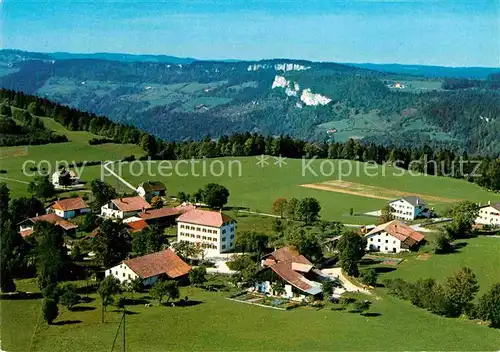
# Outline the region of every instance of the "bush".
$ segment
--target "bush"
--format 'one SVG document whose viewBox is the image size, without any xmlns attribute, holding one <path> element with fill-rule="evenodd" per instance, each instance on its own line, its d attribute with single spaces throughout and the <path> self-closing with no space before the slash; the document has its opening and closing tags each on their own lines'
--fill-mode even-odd
<svg viewBox="0 0 500 352">
<path fill-rule="evenodd" d="M 77 304 L 78 304 L 80 298 L 78 294 L 76 292 L 76 287 L 72 284 L 67 284 L 65 285 L 60 287 L 59 290 L 60 299 L 60 303 L 70 310 Z"/>
<path fill-rule="evenodd" d="M 373 286 L 376 284 L 377 280 L 377 273 L 375 269 L 371 268 L 362 272 L 359 279 L 361 283 L 362 283 L 369 286 Z"/>
<path fill-rule="evenodd" d="M 47 322 L 50 326 L 57 317 L 59 312 L 58 308 L 57 303 L 54 299 L 47 298 L 43 300 L 42 313 L 44 318 Z"/>
</svg>

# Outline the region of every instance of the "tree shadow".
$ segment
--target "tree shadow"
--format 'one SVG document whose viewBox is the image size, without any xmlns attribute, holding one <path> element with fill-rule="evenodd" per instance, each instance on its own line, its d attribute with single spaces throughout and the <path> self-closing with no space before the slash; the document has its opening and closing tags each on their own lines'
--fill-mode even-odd
<svg viewBox="0 0 500 352">
<path fill-rule="evenodd" d="M 195 300 L 190 300 L 184 301 L 186 300 L 181 300 L 178 302 L 176 302 L 176 307 L 185 307 L 196 306 L 205 302 L 201 301 Z"/>
<path fill-rule="evenodd" d="M 62 320 L 64 321 L 54 322 L 53 321 L 52 325 L 56 325 L 60 326 L 65 325 L 70 325 L 77 324 L 83 322 L 80 320 Z"/>
<path fill-rule="evenodd" d="M 96 309 L 95 307 L 83 306 L 76 306 L 72 308 L 71 311 L 75 312 L 79 312 L 95 310 Z"/>
<path fill-rule="evenodd" d="M 0 299 L 3 300 L 24 300 L 39 299 L 43 298 L 43 295 L 39 292 L 15 292 L 11 293 L 3 293 L 0 295 Z"/>
<path fill-rule="evenodd" d="M 373 259 L 369 258 L 362 258 L 359 263 L 361 265 L 370 265 L 378 263 Z"/>
<path fill-rule="evenodd" d="M 466 247 L 469 244 L 466 242 L 458 242 L 453 244 L 453 251 L 457 251 L 462 248 Z"/>
<path fill-rule="evenodd" d="M 149 301 L 143 298 L 136 298 L 138 299 L 130 298 L 126 298 L 124 301 L 124 305 L 127 306 L 139 305 L 143 305 L 149 303 Z"/>
<path fill-rule="evenodd" d="M 332 307 L 331 310 L 334 311 L 342 311 L 346 309 L 343 307 Z"/>
<path fill-rule="evenodd" d="M 80 300 L 83 303 L 89 303 L 95 301 L 95 298 L 82 296 L 81 295 Z"/>
<path fill-rule="evenodd" d="M 396 270 L 396 268 L 390 267 L 378 267 L 374 269 L 377 274 L 387 273 L 392 272 Z"/>
<path fill-rule="evenodd" d="M 361 313 L 362 316 L 369 317 L 377 317 L 383 315 L 380 313 L 372 312 L 369 312 L 365 313 Z"/>
</svg>

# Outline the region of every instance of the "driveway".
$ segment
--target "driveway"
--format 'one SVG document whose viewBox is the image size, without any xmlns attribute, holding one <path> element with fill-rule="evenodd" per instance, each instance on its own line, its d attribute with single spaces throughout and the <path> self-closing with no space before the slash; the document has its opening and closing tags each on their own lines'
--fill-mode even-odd
<svg viewBox="0 0 500 352">
<path fill-rule="evenodd" d="M 355 285 L 345 277 L 342 273 L 341 268 L 326 268 L 328 269 L 324 269 L 320 270 L 326 275 L 332 278 L 337 278 L 341 281 L 343 286 L 344 286 L 345 291 L 350 292 L 355 292 L 369 295 L 373 294 L 370 291 L 359 287 Z"/>
</svg>

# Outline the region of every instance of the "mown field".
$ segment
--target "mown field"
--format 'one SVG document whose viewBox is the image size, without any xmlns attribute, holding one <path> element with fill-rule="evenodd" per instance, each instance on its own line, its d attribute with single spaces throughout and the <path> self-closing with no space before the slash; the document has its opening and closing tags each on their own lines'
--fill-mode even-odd
<svg viewBox="0 0 500 352">
<path fill-rule="evenodd" d="M 198 288 L 183 287 L 180 295 L 196 303 L 188 307 L 165 307 L 153 302 L 153 307 L 146 308 L 143 303 L 126 307 L 130 313 L 126 318 L 126 346 L 128 351 L 202 350 L 206 351 L 221 350 L 231 351 L 266 350 L 319 351 L 346 350 L 442 350 L 495 351 L 500 344 L 500 332 L 472 321 L 440 317 L 413 306 L 408 302 L 385 295 L 383 289 L 376 289 L 373 296 L 360 297 L 372 301 L 369 317 L 343 311 L 332 311 L 329 307 L 318 310 L 314 308 L 299 308 L 289 311 L 280 311 L 238 303 L 225 299 L 231 292 L 208 292 Z M 110 351 L 119 323 L 120 313 L 110 308 L 104 324 L 100 323 L 100 300 L 92 293 L 90 303 L 82 303 L 77 311 L 71 312 L 62 307 L 55 326 L 49 326 L 42 320 L 37 328 L 41 300 L 0 300 L 2 316 L 2 349 L 9 351 Z M 477 275 L 481 286 L 481 292 L 498 279 L 499 258 L 495 255 L 500 249 L 500 240 L 496 238 L 473 238 L 465 241 L 469 244 L 453 254 L 433 256 L 424 261 L 413 256 L 396 267 L 396 271 L 381 273 L 380 278 L 399 276 L 411 281 L 423 277 L 434 277 L 441 280 L 464 265 L 471 267 Z M 22 280 L 17 283 L 22 290 L 34 290 L 34 280 Z M 115 347 L 116 352 L 121 350 L 122 342 L 119 334 Z M 136 297 L 149 298 L 145 293 Z"/>
<path fill-rule="evenodd" d="M 285 164 L 277 165 L 275 158 L 269 156 L 264 167 L 257 164 L 257 157 L 239 157 L 235 158 L 207 159 L 192 165 L 185 161 L 172 161 L 134 162 L 130 164 L 114 165 L 114 170 L 134 186 L 146 180 L 160 180 L 164 182 L 170 195 L 174 196 L 181 191 L 191 194 L 209 182 L 220 183 L 228 188 L 231 193 L 228 206 L 237 207 L 244 207 L 257 212 L 271 212 L 273 201 L 279 197 L 291 198 L 314 197 L 320 201 L 322 208 L 321 215 L 323 219 L 341 221 L 345 223 L 373 223 L 375 219 L 361 214 L 379 209 L 385 205 L 391 194 L 419 194 L 424 200 L 429 196 L 429 205 L 439 211 L 449 206 L 451 200 L 467 199 L 475 202 L 500 201 L 500 194 L 488 192 L 474 184 L 450 178 L 421 175 L 415 176 L 401 170 L 386 166 L 377 166 L 345 160 L 315 160 L 311 162 L 298 159 L 286 159 Z M 90 146 L 87 141 L 94 136 L 86 132 L 68 131 L 51 119 L 43 118 L 44 122 L 50 129 L 67 135 L 71 142 L 38 146 L 0 148 L 0 168 L 7 170 L 7 174 L 0 174 L 0 180 L 8 184 L 14 197 L 27 194 L 27 184 L 32 178 L 22 172 L 23 162 L 34 161 L 27 166 L 39 165 L 41 160 L 48 160 L 51 170 L 55 170 L 56 161 L 71 161 L 118 160 L 130 155 L 141 156 L 144 152 L 138 146 L 132 145 L 107 144 Z M 383 195 L 382 199 L 372 198 L 339 189 L 334 191 L 307 187 L 301 185 L 319 184 L 339 181 L 349 182 L 367 190 L 375 190 Z M 121 191 L 131 192 L 114 177 L 102 172 L 101 165 L 82 168 L 81 178 L 88 182 L 96 178 L 103 178 Z M 353 208 L 355 216 L 350 216 L 350 209 Z M 40 164 L 47 169 L 49 164 Z"/>
<path fill-rule="evenodd" d="M 287 159 L 286 164 L 281 167 L 274 165 L 274 158 L 268 158 L 269 164 L 264 167 L 258 166 L 256 157 L 243 157 L 239 158 L 222 158 L 217 161 L 206 159 L 206 175 L 203 177 L 203 166 L 199 163 L 193 171 L 185 162 L 154 162 L 150 164 L 151 176 L 143 176 L 135 174 L 140 168 L 139 164 L 123 166 L 121 175 L 131 184 L 138 184 L 145 179 L 156 179 L 164 182 L 170 195 L 174 196 L 180 191 L 192 193 L 208 182 L 220 183 L 230 190 L 229 206 L 250 208 L 254 212 L 272 212 L 272 202 L 279 197 L 291 198 L 314 197 L 318 199 L 322 207 L 321 215 L 323 219 L 341 221 L 345 223 L 373 223 L 374 218 L 363 216 L 350 216 L 350 207 L 358 214 L 379 209 L 385 205 L 388 200 L 378 199 L 339 192 L 304 187 L 300 185 L 318 183 L 334 180 L 341 180 L 386 189 L 388 194 L 394 194 L 394 190 L 408 194 L 419 194 L 425 201 L 425 194 L 430 198 L 429 205 L 439 211 L 451 206 L 450 199 L 460 200 L 465 199 L 477 202 L 500 201 L 500 194 L 488 192 L 474 184 L 455 179 L 422 175 L 412 176 L 408 173 L 391 167 L 373 166 L 365 173 L 365 164 L 343 160 L 316 160 L 310 165 L 310 169 L 303 167 L 303 160 Z M 86 177 L 97 177 L 100 171 L 95 168 L 89 168 Z M 216 175 L 210 175 L 210 164 L 212 164 Z M 218 177 L 222 164 L 225 172 Z M 320 174 L 322 162 L 325 175 Z M 179 174 L 174 171 L 178 163 Z M 164 169 L 171 163 L 171 169 Z M 332 165 L 335 172 L 330 174 Z M 147 170 L 145 161 L 142 167 Z M 161 168 L 165 176 L 160 175 Z"/>
<path fill-rule="evenodd" d="M 0 169 L 8 170 L 6 174 L 0 174 L 0 182 L 5 182 L 10 189 L 13 197 L 27 195 L 27 183 L 33 178 L 29 175 L 24 174 L 23 169 L 23 164 L 26 163 L 26 170 L 30 172 L 28 168 L 39 165 L 47 171 L 55 171 L 57 161 L 66 161 L 70 162 L 87 161 L 112 160 L 122 159 L 126 156 L 133 154 L 138 157 L 144 154 L 143 150 L 139 147 L 135 145 L 110 144 L 94 145 L 89 145 L 88 141 L 93 138 L 98 137 L 87 132 L 79 131 L 68 131 L 61 125 L 49 118 L 41 118 L 46 127 L 58 133 L 65 134 L 70 141 L 66 143 L 59 143 L 36 146 L 6 147 L 0 147 Z M 39 161 L 48 161 L 40 164 Z"/>
</svg>

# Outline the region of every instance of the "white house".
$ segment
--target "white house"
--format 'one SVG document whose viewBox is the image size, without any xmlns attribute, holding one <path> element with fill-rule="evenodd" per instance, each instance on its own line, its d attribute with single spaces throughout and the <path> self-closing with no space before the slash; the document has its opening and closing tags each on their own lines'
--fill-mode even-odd
<svg viewBox="0 0 500 352">
<path fill-rule="evenodd" d="M 479 214 L 475 221 L 478 224 L 487 225 L 500 226 L 500 203 L 492 204 L 489 201 L 488 205 L 482 206 L 479 211 Z"/>
<path fill-rule="evenodd" d="M 53 173 L 51 179 L 52 184 L 56 187 L 76 185 L 80 183 L 80 180 L 77 174 L 72 170 L 61 169 Z M 67 179 L 66 181 L 65 183 L 65 179 Z"/>
<path fill-rule="evenodd" d="M 111 218 L 122 219 L 136 215 L 139 212 L 151 208 L 151 206 L 146 200 L 139 196 L 133 197 L 127 197 L 116 199 L 111 200 L 106 204 L 101 207 L 101 215 L 106 218 Z"/>
<path fill-rule="evenodd" d="M 330 279 L 317 270 L 309 260 L 292 247 L 283 247 L 263 257 L 261 265 L 263 269 L 256 274 L 255 285 L 249 290 L 269 295 L 282 297 L 294 300 L 303 300 L 309 296 L 316 296 L 322 293 L 322 281 Z M 283 292 L 276 292 L 276 283 L 282 283 Z"/>
<path fill-rule="evenodd" d="M 403 220 L 413 220 L 419 217 L 430 217 L 431 213 L 427 208 L 424 201 L 418 197 L 414 196 L 408 196 L 389 202 L 389 206 L 391 207 L 391 213 L 396 219 Z"/>
<path fill-rule="evenodd" d="M 157 196 L 161 197 L 166 196 L 166 188 L 164 184 L 162 182 L 158 181 L 147 181 L 142 183 L 141 183 L 136 190 L 139 196 L 143 197 L 144 198 L 149 201 L 154 197 Z"/>
<path fill-rule="evenodd" d="M 172 279 L 178 280 L 186 276 L 192 268 L 187 264 L 170 249 L 167 249 L 162 251 L 131 259 L 124 260 L 123 262 L 105 271 L 105 276 L 112 276 L 119 280 L 121 284 L 140 278 L 145 286 L 149 286 L 155 283 L 159 278 Z"/>
<path fill-rule="evenodd" d="M 236 230 L 236 221 L 230 217 L 218 211 L 211 211 L 198 209 L 194 209 L 184 213 L 177 218 L 177 237 L 178 241 L 183 241 L 192 242 L 198 244 L 204 249 L 207 256 L 214 256 L 234 249 L 234 245 Z"/>
<path fill-rule="evenodd" d="M 90 209 L 84 200 L 80 197 L 76 197 L 74 198 L 70 198 L 66 199 L 58 200 L 54 202 L 47 208 L 47 212 L 54 213 L 62 218 L 67 219 L 80 215 L 85 214 L 90 211 Z"/>
<path fill-rule="evenodd" d="M 410 227 L 396 220 L 394 220 L 383 224 L 379 225 L 365 235 L 367 241 L 366 250 L 373 251 L 377 251 L 385 253 L 398 253 L 408 251 L 413 247 L 418 245 L 424 238 L 424 235 L 414 230 Z"/>
</svg>

